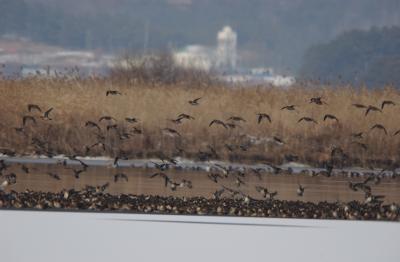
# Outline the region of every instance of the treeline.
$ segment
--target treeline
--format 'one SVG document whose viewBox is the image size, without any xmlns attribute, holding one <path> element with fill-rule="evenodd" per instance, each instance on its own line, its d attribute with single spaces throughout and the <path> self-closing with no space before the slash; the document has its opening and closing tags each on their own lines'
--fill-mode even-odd
<svg viewBox="0 0 400 262">
<path fill-rule="evenodd" d="M 383 28 L 373 28 L 367 31 L 357 30 L 346 32 L 342 34 L 329 43 L 321 44 L 311 47 L 306 53 L 299 75 L 302 77 L 320 80 L 324 82 L 346 82 L 358 85 L 365 84 L 372 87 L 392 84 L 400 88 L 400 27 L 385 27 Z"/>
<path fill-rule="evenodd" d="M 373 25 L 387 25 L 399 23 L 398 16 L 400 9 L 399 0 L 328 0 L 324 1 L 316 0 L 254 0 L 250 1 L 238 0 L 203 0 L 185 1 L 190 4 L 175 4 L 183 1 L 161 0 L 73 0 L 65 1 L 43 0 L 0 0 L 0 36 L 6 34 L 15 34 L 27 37 L 35 41 L 77 49 L 99 49 L 111 52 L 128 51 L 142 51 L 145 45 L 148 49 L 159 50 L 171 48 L 180 48 L 189 44 L 216 45 L 216 33 L 225 25 L 229 25 L 238 32 L 239 49 L 246 51 L 241 54 L 241 66 L 272 66 L 278 69 L 287 69 L 290 73 L 298 69 L 304 52 L 310 45 L 331 39 L 344 29 L 353 28 L 364 28 Z"/>
</svg>

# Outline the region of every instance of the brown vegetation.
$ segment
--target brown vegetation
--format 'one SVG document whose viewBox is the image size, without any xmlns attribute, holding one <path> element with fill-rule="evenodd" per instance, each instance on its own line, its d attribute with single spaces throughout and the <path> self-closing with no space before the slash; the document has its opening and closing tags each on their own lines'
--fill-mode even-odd
<svg viewBox="0 0 400 262">
<path fill-rule="evenodd" d="M 392 136 L 400 127 L 399 115 L 400 109 L 399 91 L 389 88 L 379 90 L 355 89 L 349 86 L 308 88 L 301 86 L 294 86 L 288 89 L 265 87 L 242 88 L 224 86 L 220 84 L 191 86 L 186 83 L 170 85 L 155 83 L 137 83 L 94 78 L 90 79 L 61 78 L 55 79 L 30 78 L 15 80 L 0 80 L 0 102 L 2 110 L 0 114 L 0 148 L 14 150 L 20 154 L 41 153 L 56 154 L 85 155 L 86 147 L 95 144 L 98 140 L 96 128 L 85 127 L 86 121 L 93 121 L 100 126 L 106 148 L 105 153 L 100 146 L 95 146 L 86 154 L 115 156 L 122 154 L 131 157 L 153 157 L 159 152 L 172 156 L 180 156 L 197 159 L 206 157 L 242 161 L 281 163 L 292 160 L 319 165 L 331 158 L 332 148 L 342 148 L 334 151 L 334 157 L 338 157 L 342 165 L 382 166 L 399 159 L 400 135 Z M 366 110 L 352 105 L 359 104 L 381 108 L 381 102 L 392 99 L 397 105 L 386 105 L 382 111 L 370 111 L 366 116 Z M 237 124 L 236 128 L 208 124 L 214 119 Z M 195 120 L 183 119 L 179 125 L 170 120 L 183 113 L 193 116 Z M 25 115 L 35 116 L 37 124 L 28 120 L 21 133 L 14 128 L 23 127 L 22 120 Z M 265 119 L 258 123 L 258 113 L 267 113 L 272 121 Z M 36 110 L 28 111 L 28 104 L 40 105 L 43 113 Z M 51 120 L 42 118 L 44 111 L 54 108 L 50 115 Z M 118 121 L 98 121 L 101 116 L 111 116 Z M 32 141 L 37 138 L 45 144 L 40 150 Z M 322 104 L 309 102 L 312 97 L 322 97 Z M 127 123 L 126 117 L 139 118 L 139 123 Z M 295 110 L 280 110 L 286 105 L 296 105 Z M 192 105 L 187 102 L 200 97 L 199 105 Z M 378 128 L 370 129 L 377 124 L 383 125 L 389 134 Z M 181 136 L 172 134 L 164 128 L 176 129 Z M 117 90 L 121 95 L 105 95 L 110 90 Z M 242 118 L 246 121 L 227 120 L 233 116 Z M 362 139 L 351 135 L 363 131 Z M 298 121 L 305 116 L 316 121 Z M 121 139 L 122 133 L 128 133 L 130 137 Z M 324 118 L 328 114 L 337 117 L 338 121 L 330 117 Z M 112 124 L 117 124 L 117 128 L 105 128 Z M 209 146 L 216 150 L 217 155 L 213 154 Z M 229 151 L 227 145 L 231 145 L 233 152 Z M 134 127 L 143 133 L 134 132 Z"/>
</svg>

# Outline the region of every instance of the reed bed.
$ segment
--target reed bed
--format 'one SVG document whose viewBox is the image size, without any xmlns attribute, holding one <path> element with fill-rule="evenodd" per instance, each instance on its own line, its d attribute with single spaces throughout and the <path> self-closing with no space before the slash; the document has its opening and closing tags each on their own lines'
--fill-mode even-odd
<svg viewBox="0 0 400 262">
<path fill-rule="evenodd" d="M 4 150 L 13 150 L 19 154 L 40 153 L 32 142 L 33 137 L 46 142 L 47 153 L 57 154 L 97 156 L 101 155 L 116 156 L 122 152 L 130 158 L 153 157 L 160 153 L 171 156 L 179 156 L 195 159 L 199 158 L 199 152 L 210 152 L 210 145 L 218 153 L 210 158 L 244 162 L 267 162 L 276 164 L 291 161 L 301 162 L 317 166 L 332 158 L 332 149 L 341 148 L 342 164 L 375 167 L 380 167 L 399 161 L 400 135 L 392 136 L 400 127 L 400 104 L 399 91 L 389 87 L 373 90 L 343 86 L 330 87 L 326 86 L 310 87 L 300 84 L 285 89 L 266 86 L 250 87 L 233 87 L 218 83 L 201 85 L 177 84 L 172 85 L 139 83 L 97 78 L 62 78 L 48 79 L 36 77 L 25 79 L 0 79 L 0 101 L 2 108 L 0 115 L 0 147 Z M 106 151 L 94 146 L 88 153 L 86 147 L 98 142 L 97 131 L 93 128 L 85 127 L 85 122 L 89 120 L 98 123 L 99 118 L 105 115 L 111 116 L 117 119 L 118 130 L 106 130 L 106 122 L 99 123 L 102 129 L 101 134 L 105 136 Z M 351 104 L 356 103 L 380 107 L 383 100 L 391 100 L 398 105 L 386 106 L 382 112 L 371 112 L 365 117 L 365 110 L 356 108 Z M 239 116 L 247 121 L 238 123 L 239 127 L 231 129 L 216 125 L 208 126 L 213 119 L 225 121 L 232 116 Z M 40 112 L 28 112 L 27 104 L 37 104 L 44 110 L 53 107 L 51 114 L 52 120 L 42 120 Z M 15 127 L 22 127 L 22 119 L 23 115 L 33 115 L 37 120 L 37 124 L 27 123 L 24 128 L 24 133 L 16 132 Z M 196 120 L 184 120 L 178 125 L 173 123 L 168 119 L 176 119 L 181 112 L 193 116 Z M 135 134 L 125 140 L 118 139 L 121 132 L 128 132 L 134 128 L 142 130 L 142 134 Z M 272 124 L 265 120 L 257 124 L 257 113 L 268 113 L 272 119 Z M 180 133 L 181 137 L 171 136 L 162 131 L 163 128 L 173 128 Z M 321 97 L 326 104 L 318 105 L 309 102 L 311 97 Z M 314 118 L 319 123 L 297 122 L 303 116 Z M 136 125 L 125 122 L 125 117 L 135 117 L 140 120 Z M 340 121 L 329 120 L 322 121 L 325 114 L 335 115 Z M 382 124 L 387 130 L 387 135 L 381 130 L 370 128 L 376 124 Z M 297 105 L 297 111 L 280 110 L 287 105 Z M 189 105 L 188 101 L 201 96 L 198 106 Z M 117 90 L 123 94 L 106 96 L 106 90 Z M 354 138 L 350 134 L 363 132 L 363 138 Z M 235 146 L 233 152 L 227 150 L 226 144 Z M 283 144 L 277 142 L 274 137 L 283 140 Z M 365 144 L 364 148 L 354 141 Z M 239 145 L 246 145 L 245 149 Z"/>
</svg>

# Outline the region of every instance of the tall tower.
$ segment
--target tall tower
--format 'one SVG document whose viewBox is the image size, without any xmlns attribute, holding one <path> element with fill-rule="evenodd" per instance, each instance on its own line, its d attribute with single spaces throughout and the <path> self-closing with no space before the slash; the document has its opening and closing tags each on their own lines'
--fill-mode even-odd
<svg viewBox="0 0 400 262">
<path fill-rule="evenodd" d="M 237 33 L 233 31 L 231 27 L 225 26 L 222 30 L 218 32 L 217 39 L 218 44 L 217 49 L 217 58 L 216 65 L 218 69 L 227 70 L 235 70 L 237 61 Z"/>
</svg>

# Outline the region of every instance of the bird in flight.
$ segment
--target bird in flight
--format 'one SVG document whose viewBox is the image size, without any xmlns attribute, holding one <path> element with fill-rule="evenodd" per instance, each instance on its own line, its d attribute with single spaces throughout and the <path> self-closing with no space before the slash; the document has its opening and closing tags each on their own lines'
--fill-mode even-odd
<svg viewBox="0 0 400 262">
<path fill-rule="evenodd" d="M 162 131 L 163 131 L 169 135 L 175 136 L 175 135 L 180 137 L 181 136 L 179 132 L 177 130 L 169 128 L 163 128 Z"/>
<path fill-rule="evenodd" d="M 367 106 L 360 104 L 354 103 L 356 104 L 352 104 L 352 106 L 357 107 L 355 108 L 363 109 L 367 108 Z"/>
<path fill-rule="evenodd" d="M 194 106 L 199 105 L 199 100 L 203 98 L 202 97 L 198 97 L 200 98 L 197 98 L 193 100 L 189 100 L 188 102 L 189 104 Z"/>
<path fill-rule="evenodd" d="M 125 120 L 126 121 L 129 123 L 137 123 L 139 120 L 138 119 L 134 117 L 130 118 L 131 117 L 126 117 Z"/>
<path fill-rule="evenodd" d="M 283 107 L 282 106 L 281 110 L 285 110 L 294 111 L 296 110 L 297 105 L 288 105 Z"/>
<path fill-rule="evenodd" d="M 35 104 L 28 104 L 28 111 L 31 112 L 34 110 L 36 110 L 40 112 L 42 112 L 41 108 L 39 106 Z"/>
<path fill-rule="evenodd" d="M 92 127 L 96 128 L 100 131 L 101 130 L 99 126 L 98 127 L 98 123 L 97 125 L 96 123 L 91 121 L 87 121 L 85 124 L 85 127 Z"/>
<path fill-rule="evenodd" d="M 116 90 L 107 90 L 106 92 L 106 96 L 113 95 L 122 95 L 122 93 Z"/>
<path fill-rule="evenodd" d="M 395 106 L 396 105 L 393 101 L 387 100 L 386 100 L 382 102 L 381 107 L 382 111 L 384 109 L 385 105 L 390 105 Z"/>
<path fill-rule="evenodd" d="M 267 114 L 263 113 L 259 113 L 257 114 L 258 118 L 258 124 L 260 124 L 263 119 L 267 119 L 270 123 L 272 122 L 271 117 Z"/>
<path fill-rule="evenodd" d="M 299 184 L 298 187 L 297 191 L 296 191 L 298 196 L 302 197 L 304 195 L 305 187 L 303 187 L 303 186 Z"/>
<path fill-rule="evenodd" d="M 335 116 L 330 114 L 326 114 L 323 119 L 325 122 L 327 118 L 328 119 L 335 120 L 337 122 L 339 122 L 338 118 Z"/>
<path fill-rule="evenodd" d="M 374 106 L 370 105 L 369 105 L 365 113 L 365 116 L 367 116 L 370 111 L 377 111 L 382 113 L 382 110 Z"/>
<path fill-rule="evenodd" d="M 114 120 L 115 121 L 117 120 L 113 117 L 109 116 L 103 116 L 99 118 L 99 122 L 102 122 L 104 120 L 109 121 Z"/>
<path fill-rule="evenodd" d="M 194 120 L 195 118 L 187 114 L 181 113 L 183 114 L 178 115 L 178 119 L 181 119 Z"/>
<path fill-rule="evenodd" d="M 240 121 L 245 122 L 247 121 L 241 117 L 237 116 L 232 116 L 226 120 L 228 121 L 232 120 L 230 121 L 242 122 Z"/>
<path fill-rule="evenodd" d="M 126 174 L 122 173 L 116 173 L 118 174 L 114 175 L 114 181 L 115 183 L 118 182 L 118 181 L 123 179 L 127 182 L 128 182 L 128 178 Z"/>
<path fill-rule="evenodd" d="M 370 130 L 377 129 L 383 130 L 386 135 L 388 134 L 386 129 L 383 125 L 379 124 L 374 124 L 376 125 L 372 126 Z"/>
<path fill-rule="evenodd" d="M 224 127 L 226 129 L 228 128 L 226 124 L 222 121 L 220 120 L 215 120 L 217 119 L 213 120 L 212 120 L 209 125 L 209 127 L 210 127 L 215 124 L 220 125 Z"/>
<path fill-rule="evenodd" d="M 28 121 L 30 121 L 35 124 L 36 124 L 36 119 L 32 116 L 30 116 L 26 115 L 28 116 L 23 116 L 23 126 L 24 126 L 26 125 Z"/>
<path fill-rule="evenodd" d="M 58 174 L 50 172 L 47 173 L 47 174 L 54 179 L 59 180 L 61 180 L 59 176 L 58 175 Z"/>
<path fill-rule="evenodd" d="M 358 132 L 360 133 L 353 133 L 352 132 L 351 137 L 359 139 L 362 139 L 363 138 L 363 134 L 365 133 L 362 132 Z"/>
<path fill-rule="evenodd" d="M 52 112 L 53 108 L 52 108 L 48 109 L 48 110 L 44 112 L 44 114 L 41 118 L 43 119 L 52 120 L 50 117 L 50 113 Z"/>
<path fill-rule="evenodd" d="M 393 135 L 394 136 L 398 135 L 399 133 L 400 135 L 400 129 L 396 131 Z"/>
<path fill-rule="evenodd" d="M 314 103 L 318 105 L 320 105 L 327 104 L 327 103 L 322 101 L 322 97 L 314 97 L 310 99 L 310 103 Z"/>
<path fill-rule="evenodd" d="M 350 143 L 358 146 L 365 150 L 368 150 L 368 146 L 364 143 L 358 142 L 359 141 L 354 141 Z"/>
<path fill-rule="evenodd" d="M 318 124 L 318 122 L 312 118 L 308 117 L 303 117 L 299 119 L 298 122 L 299 123 L 302 121 L 311 122 L 317 124 Z"/>
</svg>

